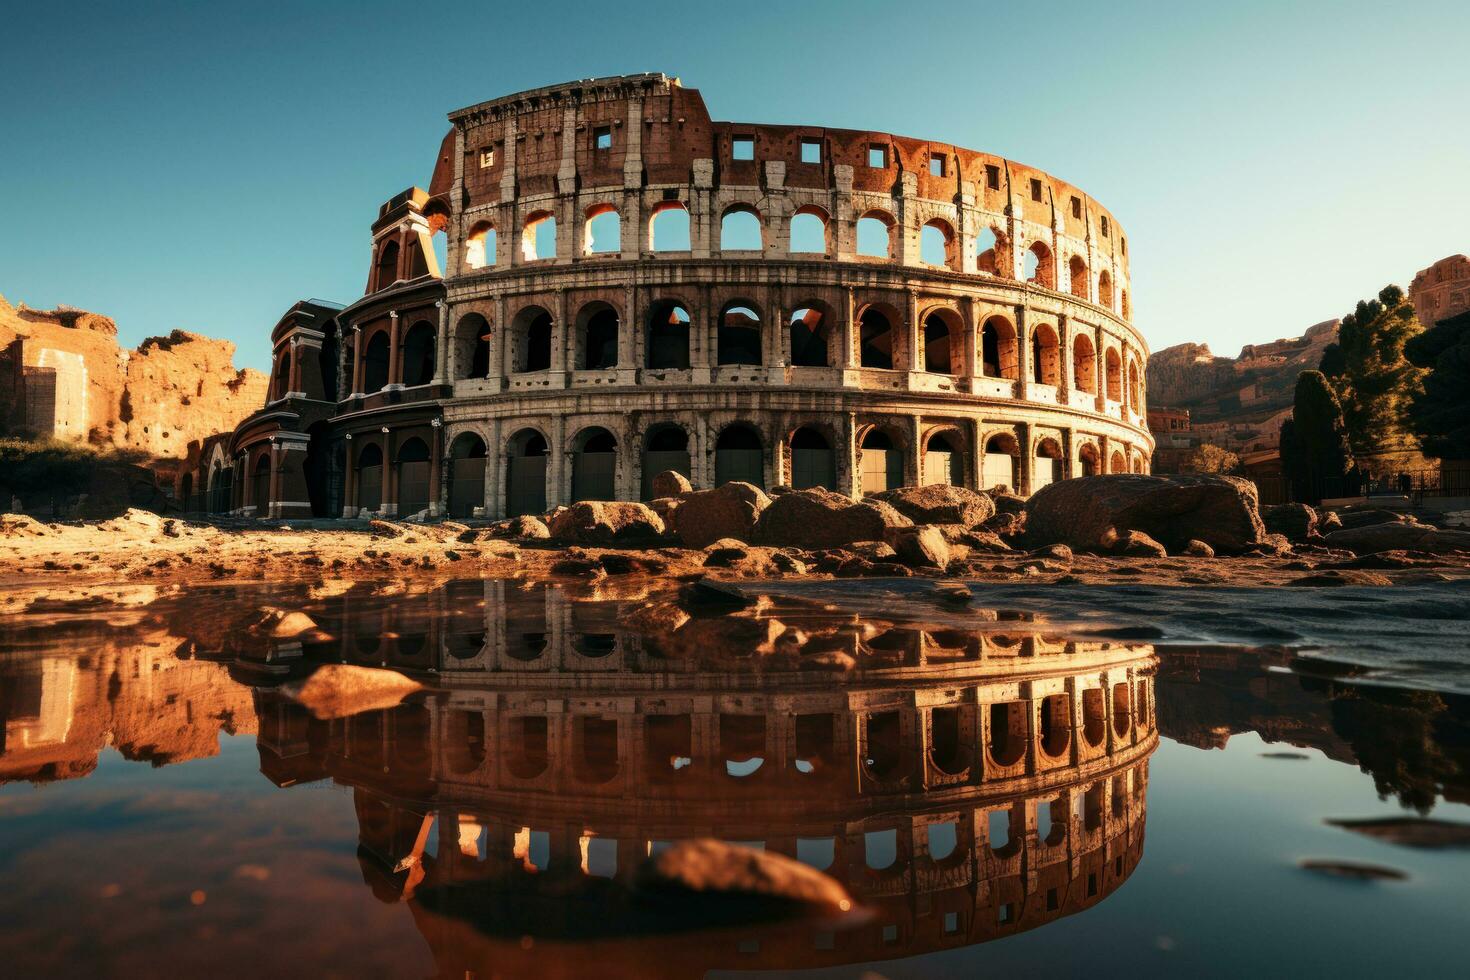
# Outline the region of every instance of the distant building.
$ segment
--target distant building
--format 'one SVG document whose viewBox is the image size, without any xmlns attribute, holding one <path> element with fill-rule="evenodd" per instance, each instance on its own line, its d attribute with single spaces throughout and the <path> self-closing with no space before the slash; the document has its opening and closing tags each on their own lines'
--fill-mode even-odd
<svg viewBox="0 0 1470 980">
<path fill-rule="evenodd" d="M 1151 471 L 1158 473 L 1177 473 L 1182 471 L 1185 464 L 1199 444 L 1198 436 L 1192 431 L 1191 414 L 1189 409 L 1149 407 L 1146 415 L 1148 428 L 1156 441 Z"/>
<path fill-rule="evenodd" d="M 1408 296 L 1420 323 L 1427 327 L 1470 309 L 1470 256 L 1458 254 L 1441 259 L 1417 273 L 1411 283 Z"/>
</svg>

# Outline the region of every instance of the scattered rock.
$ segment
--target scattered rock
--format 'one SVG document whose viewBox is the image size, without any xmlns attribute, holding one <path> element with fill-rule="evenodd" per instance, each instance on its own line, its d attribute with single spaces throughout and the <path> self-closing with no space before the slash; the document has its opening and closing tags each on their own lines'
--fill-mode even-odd
<svg viewBox="0 0 1470 980">
<path fill-rule="evenodd" d="M 1215 557 L 1215 551 L 1210 545 L 1197 539 L 1191 539 L 1186 544 L 1184 548 L 1180 553 L 1185 556 L 1203 558 L 1211 558 Z"/>
<path fill-rule="evenodd" d="M 674 470 L 666 470 L 655 475 L 651 481 L 652 497 L 657 498 L 676 498 L 692 491 L 692 484 L 686 476 Z"/>
<path fill-rule="evenodd" d="M 289 611 L 273 607 L 265 607 L 260 610 L 260 617 L 248 627 L 251 632 L 277 639 L 292 638 L 318 629 L 318 625 L 308 614 L 298 611 Z"/>
<path fill-rule="evenodd" d="M 939 484 L 917 487 L 902 487 L 876 494 L 873 499 L 884 501 L 916 524 L 952 524 L 970 527 L 984 522 L 995 513 L 995 505 L 990 497 L 961 487 Z"/>
<path fill-rule="evenodd" d="M 323 720 L 346 717 L 367 711 L 389 708 L 399 703 L 407 695 L 422 689 L 422 685 L 395 671 L 351 665 L 328 664 L 319 668 L 304 680 L 283 685 L 282 691 L 307 708 L 316 718 Z"/>
<path fill-rule="evenodd" d="M 556 515 L 549 526 L 551 536 L 561 541 L 600 546 L 651 544 L 664 533 L 663 521 L 645 504 L 633 502 L 601 502 L 585 501 L 570 506 Z"/>
<path fill-rule="evenodd" d="M 540 518 L 529 515 L 523 515 L 499 521 L 486 528 L 468 529 L 458 534 L 457 541 L 470 543 L 491 539 L 545 539 L 551 537 L 547 526 Z"/>
<path fill-rule="evenodd" d="M 757 905 L 768 905 L 774 914 L 800 909 L 829 915 L 852 910 L 854 901 L 835 879 L 804 864 L 780 854 L 710 839 L 694 839 L 678 842 L 645 860 L 636 872 L 636 887 L 641 893 L 684 903 L 714 898 L 737 899 Z"/>
<path fill-rule="evenodd" d="M 760 514 L 753 535 L 757 543 L 811 549 L 838 548 L 860 541 L 884 541 L 892 530 L 913 523 L 885 503 L 855 503 L 843 495 L 820 489 L 788 492 L 777 497 Z"/>
<path fill-rule="evenodd" d="M 1316 510 L 1308 505 L 1300 503 L 1287 503 L 1261 507 L 1261 517 L 1266 531 L 1283 535 L 1293 542 L 1304 542 L 1317 530 L 1318 518 Z"/>
<path fill-rule="evenodd" d="M 868 541 L 864 542 L 857 542 L 844 549 L 851 553 L 871 561 L 892 561 L 897 557 L 897 553 L 892 545 L 882 541 Z"/>
<path fill-rule="evenodd" d="M 1031 553 L 1036 557 L 1068 562 L 1074 561 L 1074 551 L 1065 544 L 1051 544 L 1035 550 Z"/>
<path fill-rule="evenodd" d="M 387 538 L 396 538 L 404 534 L 404 529 L 396 523 L 379 519 L 369 521 L 369 529 L 372 534 Z"/>
<path fill-rule="evenodd" d="M 747 541 L 752 537 L 758 518 L 771 503 L 771 499 L 759 488 L 749 483 L 735 481 L 707 491 L 689 492 L 678 504 L 671 517 L 671 527 L 686 547 L 701 548 L 721 538 L 733 538 Z"/>
<path fill-rule="evenodd" d="M 996 514 L 981 525 L 977 531 L 983 530 L 998 535 L 1010 537 L 1018 536 L 1024 533 L 1026 522 L 1024 513 L 1002 513 Z"/>
<path fill-rule="evenodd" d="M 950 559 L 950 548 L 938 528 L 931 526 L 900 529 L 895 536 L 892 546 L 900 562 L 910 567 L 946 568 Z"/>
<path fill-rule="evenodd" d="M 1418 523 L 1413 516 L 1403 512 L 1379 508 L 1367 507 L 1363 508 L 1347 508 L 1335 513 L 1341 529 L 1355 529 L 1383 524 L 1406 523 Z"/>
<path fill-rule="evenodd" d="M 1345 527 L 1325 535 L 1324 542 L 1329 547 L 1346 549 L 1359 554 L 1370 554 L 1387 551 L 1419 551 L 1442 554 L 1458 551 L 1470 551 L 1470 531 L 1445 530 L 1417 523 L 1385 522 L 1363 526 Z"/>
<path fill-rule="evenodd" d="M 996 514 L 1011 514 L 1020 515 L 1026 512 L 1027 506 L 1026 498 L 999 490 L 985 492 L 991 498 Z"/>
<path fill-rule="evenodd" d="M 35 537 L 43 537 L 49 535 L 49 530 L 47 526 L 27 515 L 6 513 L 0 516 L 0 538 Z"/>
<path fill-rule="evenodd" d="M 1161 558 L 1169 556 L 1166 547 L 1144 532 L 1131 529 L 1121 532 L 1109 528 L 1099 542 L 1101 549 L 1113 555 L 1123 557 Z"/>
<path fill-rule="evenodd" d="M 1199 539 L 1220 552 L 1238 552 L 1261 541 L 1265 533 L 1258 511 L 1256 486 L 1249 481 L 1233 477 L 1204 474 L 1157 475 L 1115 474 L 1061 480 L 1043 487 L 1026 502 L 1026 539 L 1033 547 L 1060 542 L 1075 548 L 1096 548 L 1111 529 L 1137 530 L 1170 549 L 1181 550 L 1190 539 Z"/>
</svg>

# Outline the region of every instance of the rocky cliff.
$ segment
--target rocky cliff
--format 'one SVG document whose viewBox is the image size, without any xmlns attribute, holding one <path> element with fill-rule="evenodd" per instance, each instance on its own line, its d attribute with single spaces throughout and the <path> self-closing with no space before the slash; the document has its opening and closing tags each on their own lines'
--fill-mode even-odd
<svg viewBox="0 0 1470 980">
<path fill-rule="evenodd" d="M 165 337 L 148 338 L 133 352 L 119 348 L 115 323 L 105 316 L 65 307 L 44 311 L 13 307 L 0 296 L 0 433 L 44 436 L 141 451 L 158 458 L 183 458 L 190 441 L 233 428 L 241 419 L 264 403 L 268 380 L 261 372 L 233 367 L 234 344 L 177 329 Z"/>
</svg>

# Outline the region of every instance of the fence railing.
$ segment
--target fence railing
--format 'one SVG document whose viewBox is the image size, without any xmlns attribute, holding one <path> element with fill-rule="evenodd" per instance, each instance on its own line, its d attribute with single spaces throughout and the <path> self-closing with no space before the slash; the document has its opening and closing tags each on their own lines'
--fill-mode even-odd
<svg viewBox="0 0 1470 980">
<path fill-rule="evenodd" d="M 1426 498 L 1470 496 L 1470 467 L 1460 466 L 1441 468 L 1423 468 L 1380 477 L 1349 476 L 1305 481 L 1293 481 L 1283 476 L 1253 477 L 1262 505 L 1294 502 L 1317 503 L 1325 499 L 1392 496 L 1407 497 L 1417 503 Z"/>
</svg>

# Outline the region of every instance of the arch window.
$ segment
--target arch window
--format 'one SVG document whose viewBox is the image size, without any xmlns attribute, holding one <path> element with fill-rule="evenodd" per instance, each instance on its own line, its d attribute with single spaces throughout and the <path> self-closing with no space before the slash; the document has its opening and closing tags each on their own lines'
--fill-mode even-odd
<svg viewBox="0 0 1470 980">
<path fill-rule="evenodd" d="M 727 210 L 722 217 L 720 247 L 722 251 L 758 251 L 762 249 L 762 225 L 758 213 L 748 206 L 741 205 Z"/>
<path fill-rule="evenodd" d="M 1115 451 L 1110 455 L 1108 473 L 1119 474 L 1128 472 L 1124 456 L 1121 451 Z"/>
<path fill-rule="evenodd" d="M 963 339 L 964 331 L 958 317 L 947 311 L 934 311 L 925 316 L 923 331 L 924 355 L 924 368 L 925 372 L 954 375 L 961 373 L 963 369 L 962 355 L 964 348 Z"/>
<path fill-rule="evenodd" d="M 925 485 L 939 484 L 955 486 L 963 486 L 966 482 L 964 478 L 964 456 L 956 437 L 950 433 L 942 433 L 931 436 L 926 446 L 923 461 L 923 478 L 921 483 Z"/>
<path fill-rule="evenodd" d="M 1014 327 L 1002 317 L 992 316 L 983 323 L 981 333 L 981 372 L 984 376 L 1019 380 L 1017 339 Z"/>
<path fill-rule="evenodd" d="M 402 384 L 410 387 L 428 384 L 434 378 L 436 363 L 436 344 L 437 330 L 435 326 L 426 321 L 416 321 L 404 335 L 401 358 Z"/>
<path fill-rule="evenodd" d="M 1112 310 L 1114 301 L 1112 279 L 1110 274 L 1106 269 L 1099 273 L 1098 284 L 1098 303 Z"/>
<path fill-rule="evenodd" d="M 536 211 L 526 218 L 522 234 L 522 254 L 526 262 L 556 258 L 556 236 L 557 232 L 555 215 L 548 211 Z"/>
<path fill-rule="evenodd" d="M 828 251 L 827 242 L 827 215 L 818 208 L 804 208 L 797 211 L 793 216 L 790 223 L 790 252 L 802 254 L 824 254 Z"/>
<path fill-rule="evenodd" d="M 507 446 L 506 488 L 507 514 L 512 517 L 527 514 L 540 514 L 546 511 L 546 492 L 547 442 L 540 433 L 532 429 L 523 429 L 513 435 Z"/>
<path fill-rule="evenodd" d="M 941 219 L 932 219 L 921 228 L 920 239 L 920 257 L 923 264 L 952 268 L 956 268 L 958 264 L 956 237 L 949 223 Z"/>
<path fill-rule="evenodd" d="M 1076 389 L 1093 394 L 1097 393 L 1096 380 L 1096 353 L 1091 337 L 1085 333 L 1078 333 L 1073 342 L 1073 385 Z"/>
<path fill-rule="evenodd" d="M 987 749 L 992 761 L 999 766 L 1006 767 L 1017 765 L 1026 757 L 1027 721 L 1024 701 L 1003 702 L 989 705 Z"/>
<path fill-rule="evenodd" d="M 991 226 L 981 230 L 976 243 L 977 267 L 980 272 L 998 276 L 1009 277 L 1011 260 L 1008 239 Z"/>
<path fill-rule="evenodd" d="M 828 319 L 822 309 L 815 307 L 802 307 L 794 310 L 788 326 L 790 357 L 792 366 L 813 367 L 829 367 L 831 358 L 829 350 L 830 334 Z"/>
<path fill-rule="evenodd" d="M 517 374 L 550 370 L 553 334 L 553 321 L 549 312 L 538 306 L 530 306 L 518 313 L 512 325 L 516 344 L 513 369 Z"/>
<path fill-rule="evenodd" d="M 682 202 L 664 202 L 656 208 L 650 220 L 649 247 L 653 252 L 689 251 L 691 247 L 690 215 Z"/>
<path fill-rule="evenodd" d="M 1143 390 L 1140 373 L 1137 362 L 1130 360 L 1128 371 L 1127 384 L 1128 410 L 1136 414 L 1143 414 Z"/>
<path fill-rule="evenodd" d="M 487 222 L 481 222 L 473 227 L 465 243 L 465 253 L 464 260 L 466 268 L 471 271 L 495 266 L 497 257 L 496 251 L 497 246 L 495 226 Z"/>
<path fill-rule="evenodd" d="M 400 278 L 398 269 L 400 248 L 397 242 L 389 240 L 383 242 L 380 246 L 376 267 L 375 284 L 375 290 L 381 290 L 395 283 Z"/>
<path fill-rule="evenodd" d="M 861 256 L 888 259 L 892 258 L 892 240 L 895 223 L 893 218 L 884 211 L 868 211 L 857 222 L 856 236 L 857 254 Z"/>
<path fill-rule="evenodd" d="M 271 387 L 271 400 L 278 400 L 284 398 L 290 389 L 289 380 L 291 361 L 291 354 L 288 347 L 276 357 L 274 374 Z"/>
<path fill-rule="evenodd" d="M 764 488 L 764 457 L 762 440 L 758 432 L 750 426 L 742 423 L 737 423 L 728 426 L 721 431 L 715 445 L 715 485 L 719 486 L 736 481 L 749 483 Z"/>
<path fill-rule="evenodd" d="M 1116 402 L 1123 401 L 1121 359 L 1116 349 L 1109 347 L 1106 351 L 1104 356 L 1105 370 L 1106 398 Z"/>
<path fill-rule="evenodd" d="M 830 443 L 820 431 L 809 426 L 797 429 L 791 436 L 791 484 L 794 489 L 805 489 L 817 487 L 833 489 L 836 483 L 836 459 Z"/>
<path fill-rule="evenodd" d="M 1060 350 L 1055 330 L 1049 324 L 1041 324 L 1032 333 L 1032 381 L 1037 384 L 1055 386 L 1060 384 Z"/>
<path fill-rule="evenodd" d="M 621 218 L 615 207 L 610 204 L 602 204 L 588 210 L 584 230 L 584 254 L 588 255 L 617 253 L 621 251 Z"/>
<path fill-rule="evenodd" d="M 474 509 L 484 505 L 487 448 L 483 439 L 473 432 L 464 432 L 455 438 L 450 447 L 449 513 L 451 517 L 471 517 Z"/>
<path fill-rule="evenodd" d="M 991 436 L 986 442 L 982 467 L 983 490 L 1001 487 L 1014 491 L 1019 482 L 1019 448 L 1015 437 L 1007 432 Z"/>
<path fill-rule="evenodd" d="M 1090 292 L 1088 278 L 1088 270 L 1085 261 L 1079 256 L 1073 255 L 1070 260 L 1068 266 L 1070 291 L 1073 296 L 1086 300 L 1090 298 Z"/>
<path fill-rule="evenodd" d="M 876 307 L 867 307 L 860 316 L 859 326 L 860 348 L 860 364 L 862 368 L 893 369 L 895 365 L 895 332 L 893 320 L 887 312 Z"/>
<path fill-rule="evenodd" d="M 647 367 L 653 369 L 687 369 L 690 364 L 690 314 L 682 304 L 671 300 L 662 300 L 653 304 L 650 314 L 647 341 Z"/>
<path fill-rule="evenodd" d="M 582 370 L 601 370 L 616 367 L 619 359 L 618 350 L 620 323 L 618 312 L 611 305 L 601 302 L 595 302 L 583 307 L 578 316 L 577 328 L 578 352 L 576 367 Z"/>
<path fill-rule="evenodd" d="M 595 427 L 584 430 L 578 434 L 573 446 L 572 501 L 577 502 L 586 500 L 609 501 L 616 499 L 617 444 L 615 436 L 605 428 Z"/>
<path fill-rule="evenodd" d="M 369 394 L 382 390 L 389 382 L 390 342 L 386 331 L 378 331 L 368 340 L 363 358 L 363 393 Z"/>
<path fill-rule="evenodd" d="M 1039 241 L 1031 243 L 1025 254 L 1025 282 L 1050 289 L 1055 288 L 1055 271 L 1051 251 L 1045 243 Z"/>
<path fill-rule="evenodd" d="M 692 473 L 691 460 L 688 448 L 688 433 L 678 425 L 667 423 L 651 428 L 646 434 L 642 462 L 642 500 L 653 500 L 653 479 L 662 472 L 675 471 L 687 477 Z"/>
<path fill-rule="evenodd" d="M 1099 455 L 1097 450 L 1092 444 L 1082 446 L 1077 455 L 1082 476 L 1092 476 L 1097 475 L 1101 472 Z"/>
<path fill-rule="evenodd" d="M 460 319 L 455 331 L 454 366 L 456 380 L 487 377 L 489 373 L 491 328 L 484 317 L 471 312 Z"/>
<path fill-rule="evenodd" d="M 717 329 L 717 365 L 758 365 L 762 363 L 761 316 L 750 306 L 731 304 L 725 307 L 721 313 Z"/>
</svg>

